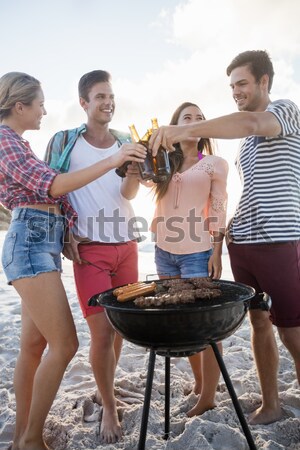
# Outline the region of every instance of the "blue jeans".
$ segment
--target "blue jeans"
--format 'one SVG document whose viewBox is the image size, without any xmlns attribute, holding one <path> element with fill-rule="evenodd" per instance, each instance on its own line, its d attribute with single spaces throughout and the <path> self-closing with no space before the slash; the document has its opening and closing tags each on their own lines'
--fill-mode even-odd
<svg viewBox="0 0 300 450">
<path fill-rule="evenodd" d="M 12 212 L 12 220 L 5 237 L 2 253 L 2 265 L 9 284 L 13 281 L 22 278 L 33 277 L 41 273 L 56 271 L 61 271 L 61 253 L 63 245 L 63 240 L 65 224 L 65 217 L 53 214 L 47 212 L 29 208 L 15 208 Z"/>
<path fill-rule="evenodd" d="M 209 259 L 212 254 L 212 249 L 206 251 L 188 254 L 173 254 L 155 246 L 155 260 L 158 276 L 169 277 L 180 276 L 181 278 L 200 277 L 208 277 L 208 263 Z"/>
</svg>

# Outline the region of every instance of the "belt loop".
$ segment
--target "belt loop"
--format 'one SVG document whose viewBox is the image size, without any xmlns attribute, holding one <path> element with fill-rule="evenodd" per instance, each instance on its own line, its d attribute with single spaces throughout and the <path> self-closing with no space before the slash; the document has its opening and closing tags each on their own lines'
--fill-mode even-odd
<svg viewBox="0 0 300 450">
<path fill-rule="evenodd" d="M 26 215 L 26 208 L 16 207 L 12 212 L 12 220 L 24 219 Z"/>
</svg>

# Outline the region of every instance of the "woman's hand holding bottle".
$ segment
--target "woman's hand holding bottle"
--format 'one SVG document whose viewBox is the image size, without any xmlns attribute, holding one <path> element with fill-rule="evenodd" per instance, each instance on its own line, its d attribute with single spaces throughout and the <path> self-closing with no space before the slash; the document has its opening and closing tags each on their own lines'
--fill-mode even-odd
<svg viewBox="0 0 300 450">
<path fill-rule="evenodd" d="M 167 179 L 170 175 L 170 165 L 167 151 L 161 146 L 158 149 L 155 156 L 149 148 L 149 140 L 153 132 L 158 129 L 157 118 L 151 119 L 152 124 L 152 128 L 148 129 L 145 135 L 141 139 L 134 125 L 129 125 L 132 141 L 138 144 L 142 144 L 146 150 L 146 156 L 145 160 L 137 164 L 140 172 L 140 176 L 143 181 L 151 180 L 155 183 L 158 183 Z M 129 163 L 126 163 L 116 169 L 117 174 L 122 177 L 133 175 L 132 169 L 128 170 Z"/>
</svg>

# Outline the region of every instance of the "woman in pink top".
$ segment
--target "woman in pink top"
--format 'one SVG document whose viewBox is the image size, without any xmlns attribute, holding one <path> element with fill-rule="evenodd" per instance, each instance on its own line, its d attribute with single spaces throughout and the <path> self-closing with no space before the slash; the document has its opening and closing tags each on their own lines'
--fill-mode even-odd
<svg viewBox="0 0 300 450">
<path fill-rule="evenodd" d="M 154 187 L 156 196 L 156 209 L 150 230 L 156 235 L 155 261 L 159 278 L 170 278 L 211 277 L 218 280 L 221 276 L 222 266 L 221 262 L 222 244 L 225 229 L 227 197 L 226 188 L 228 165 L 225 160 L 214 155 L 212 142 L 208 139 L 190 138 L 175 145 L 175 151 L 169 154 L 172 175 L 167 181 L 159 183 Z M 194 393 L 200 394 L 197 404 L 187 413 L 189 417 L 201 414 L 215 406 L 215 395 L 220 372 L 211 347 L 189 358 L 195 379 Z M 185 102 L 176 109 L 171 120 L 170 125 L 181 125 L 206 119 L 198 106 L 192 103 Z M 220 342 L 219 349 L 223 350 Z"/>
</svg>

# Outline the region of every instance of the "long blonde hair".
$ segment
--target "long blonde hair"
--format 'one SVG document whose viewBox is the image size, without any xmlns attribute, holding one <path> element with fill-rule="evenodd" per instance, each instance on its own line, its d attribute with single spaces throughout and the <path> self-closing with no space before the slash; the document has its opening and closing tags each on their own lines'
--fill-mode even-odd
<svg viewBox="0 0 300 450">
<path fill-rule="evenodd" d="M 18 101 L 26 105 L 30 105 L 37 95 L 37 92 L 41 89 L 41 85 L 39 81 L 33 77 L 25 73 L 19 72 L 10 72 L 3 75 L 0 79 L 0 122 L 6 117 L 10 115 L 12 109 Z"/>
</svg>

